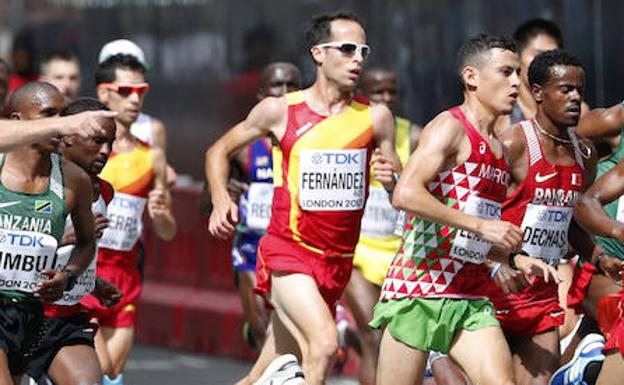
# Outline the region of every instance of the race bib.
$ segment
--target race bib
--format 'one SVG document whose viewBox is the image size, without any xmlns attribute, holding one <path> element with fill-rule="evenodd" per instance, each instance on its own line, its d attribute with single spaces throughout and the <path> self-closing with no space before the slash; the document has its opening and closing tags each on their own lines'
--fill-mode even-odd
<svg viewBox="0 0 624 385">
<path fill-rule="evenodd" d="M 362 209 L 364 205 L 364 199 L 366 183 L 367 149 L 333 150 L 308 150 L 301 150 L 299 172 L 299 203 L 302 209 L 310 211 L 353 211 Z"/>
<path fill-rule="evenodd" d="M 48 280 L 47 276 L 40 274 L 43 269 L 55 269 L 57 258 L 56 253 L 58 242 L 53 236 L 36 232 L 13 230 L 0 230 L 0 290 L 15 290 L 25 292 L 32 292 L 37 283 Z"/>
<path fill-rule="evenodd" d="M 123 251 L 127 251 L 132 249 L 142 234 L 142 216 L 147 200 L 143 198 L 116 192 L 113 200 L 109 203 L 107 211 L 107 216 L 109 220 L 109 226 L 104 230 L 103 235 L 98 244 L 99 247 Z"/>
<path fill-rule="evenodd" d="M 393 208 L 390 202 L 390 197 L 387 191 L 383 188 L 375 187 L 371 187 L 369 193 L 361 223 L 361 234 L 368 237 L 380 237 L 393 235 L 397 224 L 399 212 Z"/>
<path fill-rule="evenodd" d="M 270 221 L 273 196 L 273 183 L 251 183 L 248 190 L 247 199 L 247 226 L 252 229 L 257 230 L 266 230 Z"/>
<path fill-rule="evenodd" d="M 558 264 L 560 259 L 566 254 L 568 241 L 568 230 L 572 218 L 573 212 L 571 207 L 556 207 L 532 204 L 528 204 L 526 210 L 521 227 L 523 234 L 523 244 L 522 249 L 530 255 L 544 260 L 549 264 L 554 265 Z"/>
<path fill-rule="evenodd" d="M 97 260 L 97 249 L 94 256 L 94 257 L 88 267 L 78 278 L 74 287 L 69 291 L 63 293 L 63 298 L 55 302 L 55 304 L 67 306 L 76 305 L 85 296 L 93 291 L 95 287 L 96 270 Z M 72 245 L 67 245 L 59 248 L 57 252 L 57 259 L 55 268 L 58 270 L 62 270 L 67 264 L 74 246 Z"/>
<path fill-rule="evenodd" d="M 616 215 L 616 220 L 619 222 L 624 223 L 624 195 L 618 198 L 617 210 Z"/>
<path fill-rule="evenodd" d="M 491 247 L 491 243 L 482 239 L 477 235 L 468 231 L 458 229 L 450 251 L 450 255 L 455 258 L 468 262 L 476 264 L 480 264 L 485 262 L 488 254 Z M 490 200 L 470 195 L 467 200 L 463 211 L 467 214 L 486 219 L 500 219 L 501 215 L 501 204 Z"/>
<path fill-rule="evenodd" d="M 395 225 L 394 234 L 395 235 L 399 236 L 403 236 L 408 218 L 407 212 L 403 210 L 400 210 L 397 217 L 397 221 Z"/>
</svg>

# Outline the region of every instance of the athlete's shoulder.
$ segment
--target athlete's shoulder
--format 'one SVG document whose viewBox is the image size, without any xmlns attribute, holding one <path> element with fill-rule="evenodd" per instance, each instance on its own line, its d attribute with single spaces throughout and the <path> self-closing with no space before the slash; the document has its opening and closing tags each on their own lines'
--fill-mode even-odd
<svg viewBox="0 0 624 385">
<path fill-rule="evenodd" d="M 71 188 L 82 188 L 82 186 L 89 185 L 90 187 L 90 178 L 86 171 L 74 163 L 66 159 L 62 158 L 61 162 L 65 185 Z"/>
<path fill-rule="evenodd" d="M 445 110 L 440 113 L 433 118 L 424 128 L 424 130 L 440 132 L 444 131 L 444 132 L 448 131 L 453 133 L 462 134 L 464 133 L 464 127 L 461 121 L 454 116 L 449 110 Z"/>
<path fill-rule="evenodd" d="M 114 189 L 111 183 L 101 178 L 96 176 L 96 179 L 100 188 L 100 193 L 105 203 L 108 205 L 112 200 L 114 196 Z"/>
<path fill-rule="evenodd" d="M 497 136 L 500 142 L 501 142 L 509 158 L 508 159 L 513 162 L 516 159 L 524 155 L 526 146 L 524 138 L 523 128 L 521 122 L 519 122 L 509 127 Z"/>
</svg>

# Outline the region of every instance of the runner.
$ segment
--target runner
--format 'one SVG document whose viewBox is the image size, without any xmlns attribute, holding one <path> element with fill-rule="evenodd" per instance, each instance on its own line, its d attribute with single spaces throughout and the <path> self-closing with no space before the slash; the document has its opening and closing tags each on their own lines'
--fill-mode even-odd
<svg viewBox="0 0 624 385">
<path fill-rule="evenodd" d="M 603 292 L 603 296 L 593 295 L 599 299 L 604 298 L 610 293 L 613 298 L 615 293 L 610 290 L 619 291 L 618 297 L 611 307 L 608 302 L 604 306 L 599 301 L 597 319 L 608 337 L 603 351 L 606 357 L 596 385 L 619 384 L 624 374 L 624 295 L 622 289 L 622 274 L 624 270 L 624 263 L 622 259 L 624 255 L 624 226 L 621 214 L 620 198 L 624 192 L 624 163 L 620 160 L 612 169 L 604 173 L 597 181 L 582 197 L 575 212 L 576 218 L 580 224 L 597 236 L 596 240 L 608 254 L 599 255 L 595 265 L 598 273 L 591 275 L 588 297 L 592 291 Z M 600 282 L 607 277 L 616 282 L 609 285 Z M 583 362 L 580 371 L 584 375 L 587 363 Z M 611 158 L 622 155 L 618 150 Z M 568 378 L 577 379 L 572 375 L 567 375 Z M 597 302 L 590 299 L 583 302 Z M 601 314 L 602 309 L 608 310 Z M 588 306 L 588 311 L 593 306 Z"/>
<path fill-rule="evenodd" d="M 400 237 L 394 234 L 399 213 L 391 206 L 389 195 L 380 182 L 371 177 L 369 194 L 361 224 L 360 237 L 356 248 L 353 262 L 354 266 L 349 283 L 344 293 L 344 297 L 357 323 L 361 354 L 359 381 L 363 384 L 373 384 L 377 365 L 377 357 L 381 335 L 380 331 L 369 328 L 368 323 L 373 315 L 373 307 L 379 297 L 380 289 L 388 267 L 400 245 Z M 380 68 L 366 69 L 362 75 L 361 88 L 362 94 L 372 102 L 382 104 L 389 108 L 394 115 L 395 125 L 395 148 L 401 162 L 405 163 L 417 143 L 421 128 L 407 120 L 396 115 L 399 105 L 398 88 L 396 74 L 391 70 Z"/>
<path fill-rule="evenodd" d="M 572 128 L 578 124 L 585 82 L 584 70 L 578 58 L 562 50 L 552 50 L 540 54 L 532 61 L 528 76 L 537 107 L 536 119 L 524 120 L 500 136 L 507 149 L 511 171 L 510 187 L 502 209 L 502 219 L 520 226 L 523 231 L 522 251 L 553 266 L 557 266 L 568 253 L 568 243 L 587 260 L 591 260 L 593 243 L 587 234 L 572 222 L 572 211 L 584 189 L 592 183 L 595 175 L 597 157 L 589 142 L 577 137 Z M 548 282 L 536 277 L 530 281 L 509 267 L 498 264 L 493 270 L 496 281 L 489 295 L 496 309 L 497 317 L 506 336 L 513 356 L 515 379 L 518 384 L 547 384 L 559 365 L 559 327 L 564 323 L 564 311 L 559 302 L 557 282 Z"/>
<path fill-rule="evenodd" d="M 136 302 L 141 290 L 140 278 L 137 266 L 137 244 L 142 232 L 142 216 L 146 205 L 157 236 L 165 240 L 171 240 L 176 232 L 176 223 L 171 210 L 171 201 L 166 179 L 166 165 L 164 155 L 160 149 L 147 147 L 130 134 L 129 130 L 139 113 L 149 86 L 145 81 L 145 67 L 133 56 L 120 54 L 111 57 L 99 66 L 96 72 L 97 93 L 99 100 L 118 113 L 115 119 L 117 126 L 113 152 L 100 177 L 113 185 L 115 196 L 107 211 L 107 216 L 111 222 L 99 243 L 97 274 L 119 287 L 123 294 L 122 301 L 110 308 L 105 308 L 92 296 L 86 297 L 82 304 L 94 310 L 105 344 L 95 344 L 105 377 L 104 383 L 123 384 L 122 373 L 132 345 L 136 315 Z"/>
<path fill-rule="evenodd" d="M 258 290 L 275 309 L 272 313 L 266 341 L 259 357 L 250 373 L 240 384 L 269 383 L 276 378 L 300 378 L 302 374 L 293 355 L 277 356 L 291 352 L 301 357 L 307 384 L 315 385 L 324 383 L 337 349 L 337 331 L 333 316 L 335 305 L 348 282 L 368 187 L 368 165 L 374 141 L 380 147 L 379 151 L 399 167 L 394 148 L 394 126 L 391 112 L 383 105 L 368 106 L 367 100 L 352 96 L 369 49 L 362 24 L 354 13 L 338 12 L 314 17 L 308 36 L 308 43 L 316 68 L 316 81 L 310 88 L 278 98 L 265 98 L 252 109 L 246 120 L 233 128 L 214 144 L 206 153 L 207 174 L 213 205 L 209 228 L 212 235 L 226 238 L 233 232 L 238 219 L 238 209 L 227 192 L 228 157 L 258 138 L 271 136 L 278 145 L 273 152 L 275 189 L 268 232 L 260 242 L 257 267 Z M 387 183 L 387 188 L 393 187 L 393 183 Z"/>
<path fill-rule="evenodd" d="M 77 57 L 73 54 L 61 52 L 55 52 L 47 56 L 41 64 L 41 73 L 40 80 L 47 82 L 55 86 L 65 96 L 68 101 L 74 100 L 78 95 L 81 80 L 80 65 Z"/>
<path fill-rule="evenodd" d="M 2 305 L 0 335 L 0 384 L 11 384 L 11 375 L 17 381 L 38 348 L 44 333 L 42 300 L 50 303 L 61 298 L 64 291 L 72 289 L 93 258 L 95 246 L 93 217 L 89 208 L 91 196 L 91 190 L 88 176 L 71 162 L 63 160 L 55 151 L 59 142 L 59 138 L 52 138 L 38 143 L 17 148 L 0 156 L 0 194 L 3 235 L 0 242 L 1 254 L 6 260 L 12 253 L 17 259 L 19 266 L 3 265 L 0 293 Z M 63 97 L 55 87 L 46 83 L 33 82 L 16 89 L 8 103 L 11 120 L 31 120 L 57 115 L 64 106 Z M 66 218 L 69 213 L 74 224 L 76 239 L 75 247 L 62 270 L 56 270 L 56 248 L 62 237 Z M 36 259 L 28 259 L 28 255 L 35 255 Z"/>
<path fill-rule="evenodd" d="M 518 93 L 520 64 L 513 42 L 508 39 L 481 35 L 468 41 L 459 51 L 457 72 L 464 85 L 464 103 L 440 114 L 423 129 L 418 148 L 411 156 L 394 191 L 393 205 L 410 213 L 403 237 L 403 243 L 387 273 L 371 326 L 378 328 L 386 326 L 381 342 L 376 384 L 422 384 L 428 352 L 433 350 L 449 354 L 464 370 L 473 384 L 513 384 L 511 355 L 494 314 L 494 307 L 485 297 L 489 271 L 485 262 L 493 242 L 505 254 L 521 245 L 522 233 L 516 225 L 499 220 L 500 209 L 509 181 L 509 171 L 504 159 L 503 148 L 494 136 L 493 129 L 498 115 L 511 112 Z M 537 260 L 512 252 L 508 261 L 525 272 L 538 271 L 551 279 L 557 279 L 554 269 Z"/>
<path fill-rule="evenodd" d="M 235 274 L 235 280 L 242 303 L 246 321 L 245 337 L 250 346 L 258 349 L 263 347 L 268 320 L 268 316 L 261 298 L 253 293 L 253 289 L 256 285 L 256 254 L 259 240 L 265 233 L 270 217 L 273 189 L 273 173 L 271 155 L 271 144 L 269 138 L 263 138 L 252 143 L 234 156 L 237 166 L 245 173 L 245 183 L 230 178 L 227 189 L 232 193 L 232 199 L 239 203 L 239 215 L 242 221 L 237 227 L 237 231 L 232 250 L 232 262 Z M 298 68 L 290 63 L 279 62 L 268 65 L 261 73 L 258 97 L 259 101 L 270 96 L 277 97 L 300 89 L 301 77 Z"/>
<path fill-rule="evenodd" d="M 44 333 L 40 346 L 29 364 L 27 374 L 37 382 L 43 383 L 41 379 L 45 373 L 55 384 L 95 384 L 101 382 L 102 374 L 94 347 L 93 339 L 96 328 L 90 321 L 87 314 L 79 304 L 81 298 L 92 291 L 101 302 L 109 306 L 117 302 L 121 296 L 121 292 L 114 286 L 101 278 L 96 280 L 96 256 L 76 283 L 73 289 L 65 292 L 62 299 L 45 307 Z M 101 123 L 107 135 L 100 135 L 87 139 L 80 139 L 76 136 L 64 137 L 60 149 L 64 158 L 73 162 L 89 174 L 94 195 L 91 209 L 95 218 L 95 238 L 100 238 L 103 230 L 108 224 L 106 217 L 106 206 L 112 198 L 113 193 L 112 186 L 97 177 L 107 160 L 115 135 L 115 123 L 111 117 Z M 63 268 L 75 244 L 75 234 L 71 218 L 67 218 L 61 245 L 57 252 L 57 268 Z M 61 116 L 72 115 L 85 111 L 109 110 L 101 102 L 91 98 L 79 98 L 61 111 Z"/>
</svg>

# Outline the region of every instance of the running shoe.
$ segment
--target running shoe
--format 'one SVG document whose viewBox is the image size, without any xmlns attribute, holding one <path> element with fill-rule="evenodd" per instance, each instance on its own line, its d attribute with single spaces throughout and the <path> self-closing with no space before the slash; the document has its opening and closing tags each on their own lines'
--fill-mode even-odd
<svg viewBox="0 0 624 385">
<path fill-rule="evenodd" d="M 305 385 L 303 370 L 300 366 L 296 357 L 291 354 L 286 354 L 278 357 L 267 367 L 258 381 L 253 384 L 255 385 Z"/>
<path fill-rule="evenodd" d="M 346 309 L 342 305 L 338 304 L 336 306 L 336 311 L 335 320 L 338 333 L 338 348 L 332 371 L 333 376 L 341 374 L 348 359 L 348 345 L 346 340 L 346 336 L 350 327 Z"/>
<path fill-rule="evenodd" d="M 591 373 L 597 373 L 605 358 L 602 351 L 605 341 L 604 337 L 600 334 L 592 333 L 582 339 L 576 349 L 572 359 L 556 371 L 550 381 L 550 385 L 590 385 L 588 378 Z"/>
</svg>

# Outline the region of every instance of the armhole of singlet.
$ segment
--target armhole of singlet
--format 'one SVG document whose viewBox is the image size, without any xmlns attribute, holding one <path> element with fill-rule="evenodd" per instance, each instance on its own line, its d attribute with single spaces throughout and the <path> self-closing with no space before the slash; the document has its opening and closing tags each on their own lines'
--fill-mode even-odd
<svg viewBox="0 0 624 385">
<path fill-rule="evenodd" d="M 527 151 L 529 166 L 533 166 L 542 159 L 544 158 L 543 151 L 532 120 L 524 120 L 520 122 L 523 132 L 524 139 L 527 147 Z"/>
</svg>

